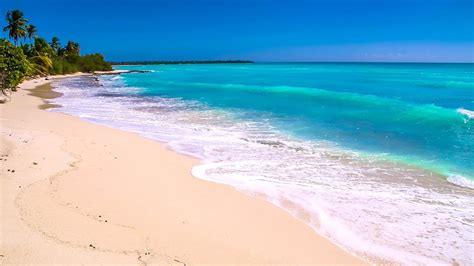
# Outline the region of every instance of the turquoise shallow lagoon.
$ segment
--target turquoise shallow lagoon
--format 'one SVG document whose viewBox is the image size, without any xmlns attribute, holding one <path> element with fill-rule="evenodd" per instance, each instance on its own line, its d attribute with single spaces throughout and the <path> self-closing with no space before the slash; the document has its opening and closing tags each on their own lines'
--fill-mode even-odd
<svg viewBox="0 0 474 266">
<path fill-rule="evenodd" d="M 193 174 L 199 178 L 232 185 L 240 190 L 263 197 L 311 225 L 314 229 L 350 251 L 376 262 L 379 258 L 406 263 L 473 263 L 474 203 L 474 64 L 349 64 L 277 63 L 271 64 L 162 65 L 140 66 L 122 66 L 117 69 L 151 70 L 149 73 L 102 77 L 97 81 L 87 77 L 61 81 L 55 85 L 65 96 L 54 100 L 63 107 L 56 110 L 79 116 L 87 120 L 139 133 L 147 137 L 165 142 L 175 150 L 202 159 L 202 164 L 193 168 Z"/>
<path fill-rule="evenodd" d="M 127 85 L 146 88 L 142 95 L 152 95 L 198 101 L 210 107 L 237 111 L 237 115 L 250 119 L 269 118 L 274 126 L 295 136 L 307 139 L 327 140 L 352 149 L 374 153 L 386 153 L 432 169 L 438 169 L 445 175 L 461 175 L 472 180 L 474 171 L 474 121 L 469 116 L 474 114 L 474 64 L 296 64 L 287 64 L 209 65 L 159 66 L 140 66 L 133 69 L 160 71 L 141 76 L 131 75 L 126 77 Z"/>
</svg>

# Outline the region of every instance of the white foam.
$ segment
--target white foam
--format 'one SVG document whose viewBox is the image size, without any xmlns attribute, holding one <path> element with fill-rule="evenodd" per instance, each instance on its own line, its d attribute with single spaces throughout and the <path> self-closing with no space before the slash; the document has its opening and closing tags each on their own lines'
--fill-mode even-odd
<svg viewBox="0 0 474 266">
<path fill-rule="evenodd" d="M 280 133 L 263 119 L 256 121 L 234 119 L 232 114 L 207 108 L 198 103 L 166 98 L 136 96 L 140 89 L 125 87 L 120 79 L 101 78 L 102 87 L 88 87 L 81 83 L 81 79 L 66 80 L 56 85 L 63 96 L 52 101 L 64 107 L 55 110 L 79 116 L 87 120 L 142 134 L 147 137 L 164 142 L 177 151 L 202 159 L 203 164 L 192 168 L 192 174 L 198 178 L 231 185 L 242 191 L 261 196 L 312 226 L 318 232 L 349 250 L 365 257 L 376 256 L 407 264 L 429 264 L 452 263 L 453 258 L 462 264 L 474 263 L 472 237 L 474 228 L 468 225 L 474 211 L 473 193 L 438 180 L 425 186 L 417 185 L 431 179 L 428 174 L 397 164 L 388 164 L 371 158 L 363 159 L 355 153 L 336 148 L 327 143 L 295 139 Z"/>
<path fill-rule="evenodd" d="M 450 182 L 459 186 L 466 187 L 474 189 L 474 181 L 469 179 L 466 177 L 459 175 L 450 175 L 447 180 Z"/>
<path fill-rule="evenodd" d="M 473 119 L 474 117 L 474 111 L 472 111 L 467 109 L 461 108 L 459 108 L 458 107 L 457 112 L 466 116 L 470 119 Z"/>
</svg>

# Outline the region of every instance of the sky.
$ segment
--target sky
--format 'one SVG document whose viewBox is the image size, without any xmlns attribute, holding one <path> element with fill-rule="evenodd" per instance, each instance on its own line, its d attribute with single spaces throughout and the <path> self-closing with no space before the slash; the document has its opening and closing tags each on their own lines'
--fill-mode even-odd
<svg viewBox="0 0 474 266">
<path fill-rule="evenodd" d="M 79 41 L 82 54 L 101 52 L 109 61 L 152 60 L 197 60 L 242 59 L 266 62 L 314 62 L 474 62 L 474 0 L 276 0 L 73 0 L 0 0 L 0 14 L 6 14 L 7 10 L 18 9 L 23 11 L 27 19 L 39 29 L 39 35 L 48 40 L 57 35 L 64 44 L 69 40 Z M 6 33 L 2 32 L 2 37 L 7 37 Z"/>
</svg>

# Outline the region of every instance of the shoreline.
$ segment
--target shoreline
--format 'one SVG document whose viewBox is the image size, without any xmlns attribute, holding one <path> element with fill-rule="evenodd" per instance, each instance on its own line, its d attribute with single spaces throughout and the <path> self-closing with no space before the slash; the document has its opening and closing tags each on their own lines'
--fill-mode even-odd
<svg viewBox="0 0 474 266">
<path fill-rule="evenodd" d="M 191 169 L 198 161 L 170 150 L 160 143 L 135 134 L 91 123 L 69 115 L 40 110 L 49 107 L 44 93 L 52 93 L 49 79 L 25 81 L 9 103 L 0 106 L 2 122 L 2 186 L 5 193 L 2 203 L 2 247 L 0 261 L 4 263 L 148 263 L 185 264 L 208 263 L 328 263 L 361 264 L 365 263 L 318 234 L 306 224 L 268 202 L 242 193 L 229 186 L 202 180 L 191 176 Z M 26 90 L 40 87 L 44 85 L 43 92 Z"/>
</svg>

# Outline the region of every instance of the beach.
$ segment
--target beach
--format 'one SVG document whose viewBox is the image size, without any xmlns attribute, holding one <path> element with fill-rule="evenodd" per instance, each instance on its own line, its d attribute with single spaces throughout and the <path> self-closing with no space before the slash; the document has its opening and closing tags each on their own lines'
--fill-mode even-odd
<svg viewBox="0 0 474 266">
<path fill-rule="evenodd" d="M 50 80 L 38 79 L 24 82 L 8 103 L 0 105 L 1 125 L 1 175 L 2 195 L 0 263 L 4 264 L 101 263 L 148 264 L 282 264 L 364 264 L 363 260 L 357 258 L 318 234 L 308 225 L 268 202 L 237 191 L 231 186 L 209 182 L 191 176 L 191 168 L 198 164 L 198 160 L 172 151 L 159 142 L 142 137 L 137 134 L 87 122 L 76 117 L 61 113 L 49 112 L 42 109 L 56 107 L 43 101 L 62 95 L 51 91 Z"/>
</svg>

